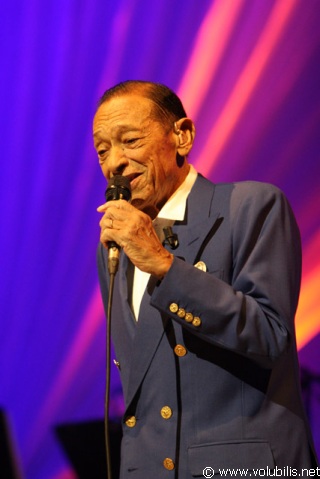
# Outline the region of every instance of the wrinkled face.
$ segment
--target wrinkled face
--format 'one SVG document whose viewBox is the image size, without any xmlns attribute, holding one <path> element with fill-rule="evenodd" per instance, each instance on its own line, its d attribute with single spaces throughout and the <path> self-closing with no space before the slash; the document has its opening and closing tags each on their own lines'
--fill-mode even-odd
<svg viewBox="0 0 320 479">
<path fill-rule="evenodd" d="M 102 171 L 107 181 L 116 174 L 121 174 L 129 178 L 132 191 L 132 205 L 154 217 L 166 201 L 183 181 L 186 175 L 186 167 L 177 165 L 177 152 L 178 142 L 177 137 L 172 128 L 168 129 L 157 120 L 154 114 L 154 105 L 152 101 L 138 94 L 125 94 L 109 99 L 99 107 L 94 118 L 93 130 L 94 138 L 94 144 Z"/>
</svg>

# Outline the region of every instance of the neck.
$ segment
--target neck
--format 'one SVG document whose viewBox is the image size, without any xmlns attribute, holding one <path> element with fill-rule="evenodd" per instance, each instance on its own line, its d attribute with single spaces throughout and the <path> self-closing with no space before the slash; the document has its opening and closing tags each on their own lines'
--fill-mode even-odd
<svg viewBox="0 0 320 479">
<path fill-rule="evenodd" d="M 143 211 L 153 220 L 158 216 L 159 212 L 162 208 L 183 183 L 185 180 L 188 174 L 190 169 L 190 165 L 189 164 L 185 162 L 183 168 L 180 172 L 180 174 L 175 183 L 175 188 L 164 198 L 162 198 L 161 202 L 160 202 L 155 205 L 148 205 Z"/>
</svg>

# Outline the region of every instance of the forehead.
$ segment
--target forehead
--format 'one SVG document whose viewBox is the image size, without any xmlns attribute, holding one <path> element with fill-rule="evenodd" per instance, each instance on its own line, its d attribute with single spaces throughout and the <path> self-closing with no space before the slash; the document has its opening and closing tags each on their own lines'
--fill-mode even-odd
<svg viewBox="0 0 320 479">
<path fill-rule="evenodd" d="M 125 95 L 117 96 L 110 99 L 100 105 L 95 115 L 93 123 L 93 128 L 94 136 L 100 135 L 99 133 L 107 131 L 111 133 L 114 131 L 121 131 L 131 129 L 139 129 L 147 127 L 150 123 L 154 121 L 154 105 L 151 100 L 140 95 L 134 94 L 127 94 Z"/>
</svg>

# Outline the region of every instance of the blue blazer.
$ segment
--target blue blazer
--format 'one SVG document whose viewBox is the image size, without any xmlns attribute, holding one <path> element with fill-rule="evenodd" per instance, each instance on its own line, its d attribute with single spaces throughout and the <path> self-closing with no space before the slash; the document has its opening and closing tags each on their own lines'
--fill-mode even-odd
<svg viewBox="0 0 320 479">
<path fill-rule="evenodd" d="M 250 182 L 215 185 L 199 175 L 187 201 L 185 220 L 175 223 L 173 228 L 179 239 L 172 267 L 161 282 L 150 279 L 142 300 L 138 322 L 134 320 L 130 305 L 130 276 L 133 268 L 126 256 L 122 255 L 115 285 L 112 316 L 112 337 L 121 376 L 126 409 L 123 421 L 121 479 L 167 478 L 189 479 L 203 476 L 203 468 L 210 467 L 218 474 L 220 469 L 262 469 L 289 468 L 298 470 L 314 466 L 316 462 L 311 438 L 301 401 L 294 326 L 294 317 L 299 293 L 301 270 L 301 252 L 299 231 L 289 205 L 281 191 L 272 185 Z M 98 249 L 99 276 L 103 300 L 106 309 L 109 279 L 106 270 L 106 250 L 100 245 Z M 195 266 L 200 261 L 206 265 L 206 272 Z"/>
</svg>

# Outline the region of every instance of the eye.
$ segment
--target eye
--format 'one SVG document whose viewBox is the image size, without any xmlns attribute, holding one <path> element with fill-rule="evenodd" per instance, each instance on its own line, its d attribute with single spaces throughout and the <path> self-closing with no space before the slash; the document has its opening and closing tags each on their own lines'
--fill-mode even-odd
<svg viewBox="0 0 320 479">
<path fill-rule="evenodd" d="M 134 138 L 128 138 L 124 140 L 124 143 L 130 145 L 134 144 L 135 143 L 140 139 L 136 137 L 132 137 Z"/>
<path fill-rule="evenodd" d="M 98 151 L 97 149 L 98 160 L 99 158 L 99 163 L 103 163 L 106 158 L 108 151 L 107 149 L 99 149 Z"/>
</svg>

